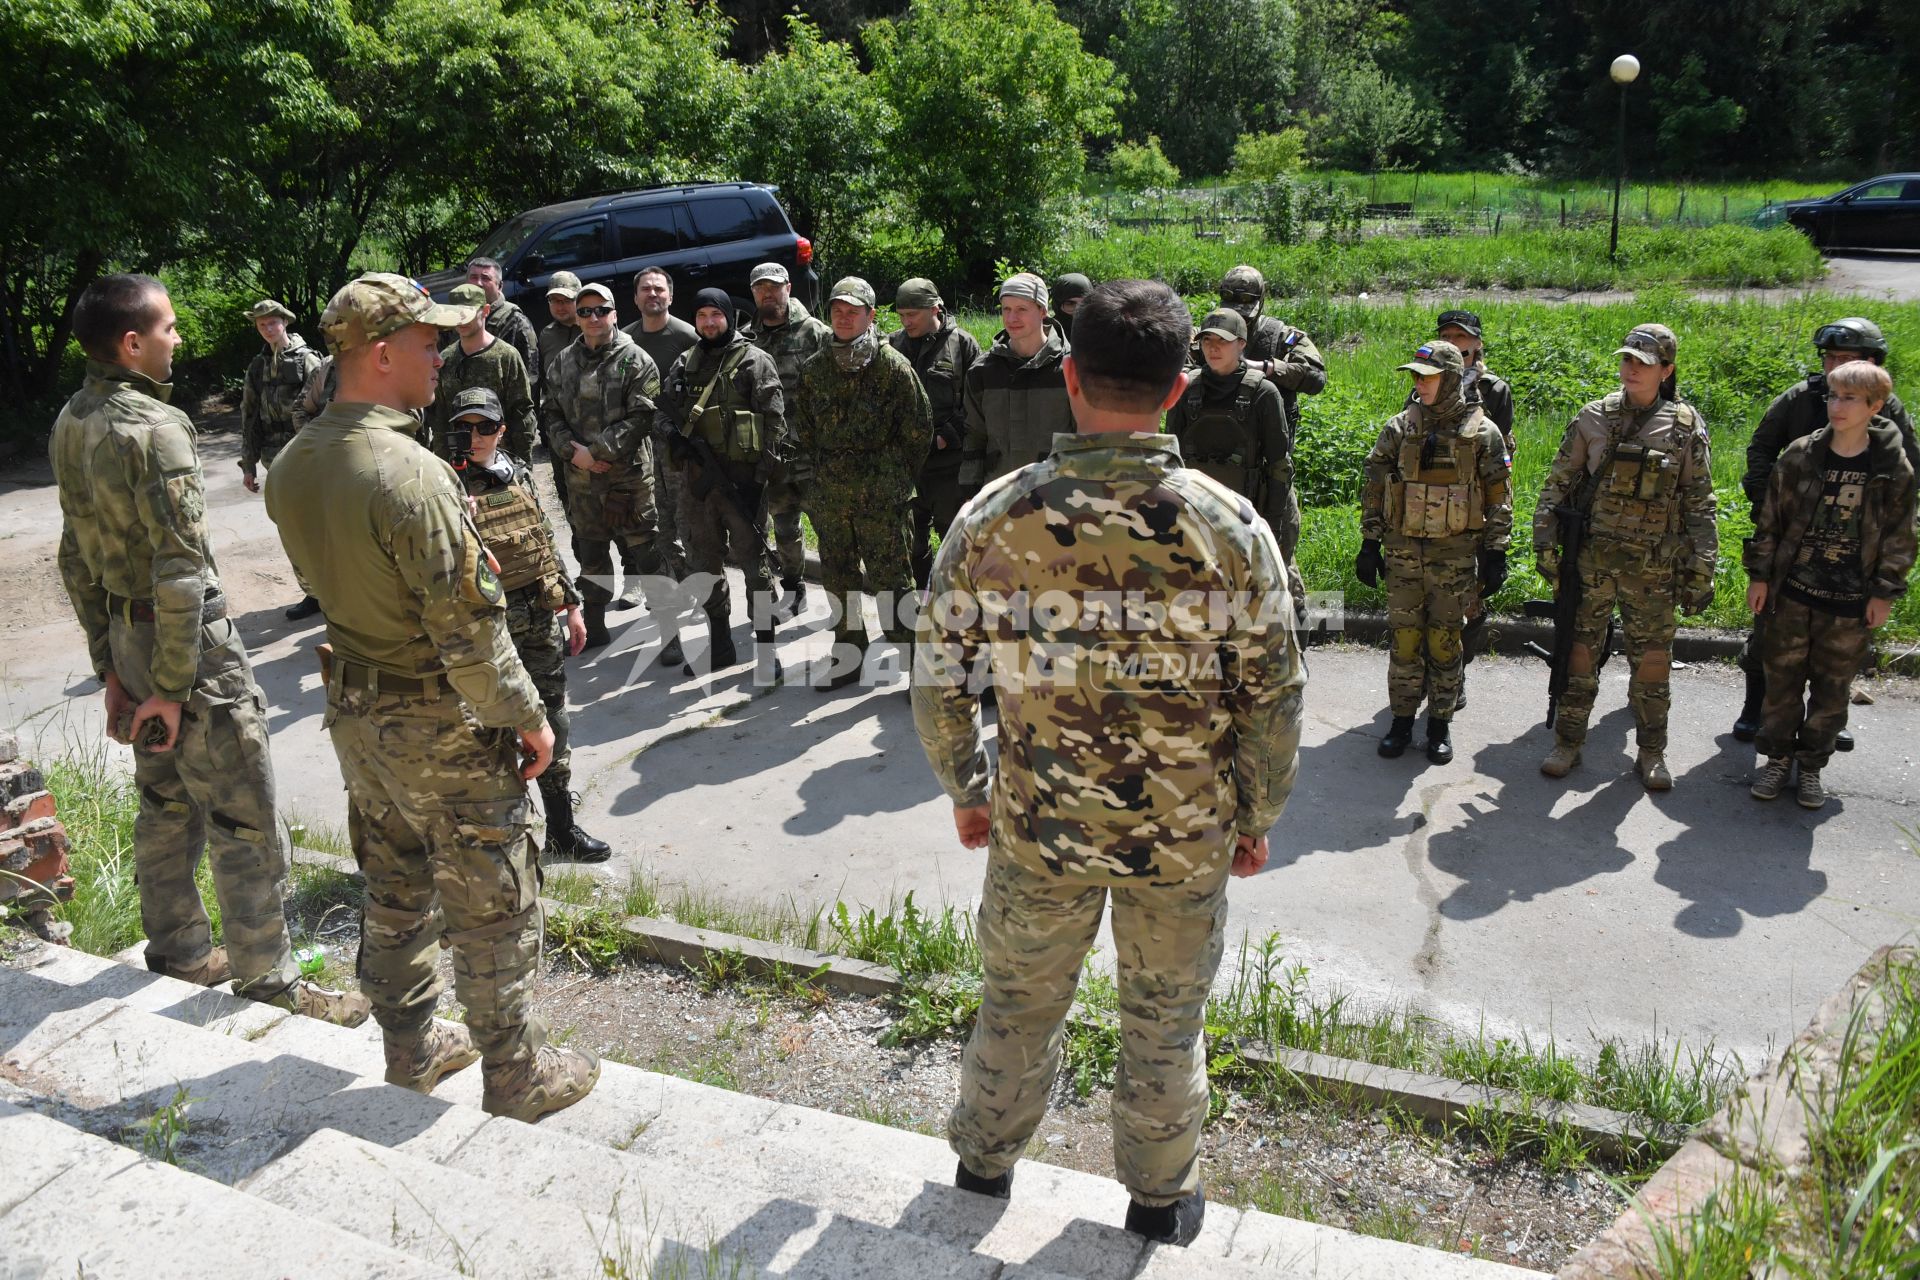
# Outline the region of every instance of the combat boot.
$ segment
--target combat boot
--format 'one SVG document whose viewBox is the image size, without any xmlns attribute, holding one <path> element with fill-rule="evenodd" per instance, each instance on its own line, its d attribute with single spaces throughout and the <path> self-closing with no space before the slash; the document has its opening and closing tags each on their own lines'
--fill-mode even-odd
<svg viewBox="0 0 1920 1280">
<path fill-rule="evenodd" d="M 1801 807 L 1809 809 L 1818 809 L 1823 807 L 1827 801 L 1828 795 L 1821 778 L 1821 770 L 1808 768 L 1803 765 L 1799 771 L 1799 779 L 1796 797 L 1798 803 Z"/>
<path fill-rule="evenodd" d="M 1412 738 L 1415 718 L 1413 715 L 1394 715 L 1388 731 L 1378 745 L 1378 755 L 1387 758 L 1399 758 L 1410 744 Z"/>
<path fill-rule="evenodd" d="M 1204 1190 L 1198 1190 L 1166 1206 L 1147 1206 L 1131 1200 L 1125 1219 L 1125 1229 L 1152 1242 L 1181 1246 L 1190 1245 L 1200 1233 L 1205 1213 Z"/>
<path fill-rule="evenodd" d="M 611 637 L 605 621 L 607 604 L 585 604 L 582 610 L 586 635 L 583 652 L 606 646 L 610 643 Z"/>
<path fill-rule="evenodd" d="M 478 1061 L 480 1056 L 465 1026 L 434 1020 L 419 1035 L 405 1036 L 382 1033 L 386 1063 L 385 1082 L 423 1094 L 429 1094 L 442 1079 Z"/>
<path fill-rule="evenodd" d="M 1450 739 L 1450 720 L 1429 717 L 1427 727 L 1427 739 L 1425 751 L 1427 759 L 1433 764 L 1447 764 L 1453 759 L 1454 752 Z"/>
<path fill-rule="evenodd" d="M 623 611 L 641 607 L 644 601 L 640 579 L 637 574 L 630 571 L 626 574 L 622 592 L 608 604 L 611 611 Z"/>
<path fill-rule="evenodd" d="M 958 1189 L 1001 1200 L 1009 1200 L 1014 1171 L 1010 1169 L 995 1177 L 990 1178 L 975 1174 L 961 1161 L 957 1166 L 954 1185 Z"/>
<path fill-rule="evenodd" d="M 549 1044 L 542 1046 L 533 1060 L 484 1067 L 483 1110 L 492 1115 L 516 1119 L 530 1123 L 582 1100 L 591 1091 L 600 1076 L 600 1061 L 593 1053 L 577 1048 L 560 1048 Z"/>
<path fill-rule="evenodd" d="M 784 593 L 775 606 L 774 613 L 776 622 L 782 623 L 791 621 L 799 616 L 806 610 L 807 584 L 804 578 L 796 576 L 781 578 L 781 586 Z"/>
<path fill-rule="evenodd" d="M 365 1023 L 371 1012 L 370 1000 L 360 992 L 340 992 L 321 987 L 305 979 L 300 979 L 274 997 L 263 1002 L 300 1015 L 347 1028 L 357 1027 Z"/>
<path fill-rule="evenodd" d="M 780 683 L 784 675 L 784 669 L 777 654 L 775 631 L 771 628 L 753 632 L 753 651 L 755 671 L 754 682 L 757 687 L 771 687 Z"/>
<path fill-rule="evenodd" d="M 1660 749 L 1643 748 L 1638 751 L 1636 770 L 1648 792 L 1663 792 L 1673 789 L 1673 780 L 1664 759 L 1664 754 Z"/>
<path fill-rule="evenodd" d="M 1767 760 L 1750 788 L 1750 794 L 1753 798 L 1764 801 L 1770 801 L 1777 798 L 1785 790 L 1794 772 L 1791 757 L 1774 757 Z"/>
<path fill-rule="evenodd" d="M 595 863 L 609 860 L 612 851 L 610 845 L 593 837 L 578 827 L 574 818 L 574 796 L 563 787 L 550 790 L 542 789 L 542 796 L 546 806 L 546 840 L 542 853 L 547 860 Z"/>
<path fill-rule="evenodd" d="M 1554 747 L 1540 765 L 1540 771 L 1547 776 L 1557 778 L 1565 777 L 1581 761 L 1581 742 L 1558 737 Z"/>
<path fill-rule="evenodd" d="M 204 987 L 219 986 L 231 980 L 231 968 L 227 950 L 223 947 L 215 947 L 197 964 L 190 966 L 181 966 L 166 962 L 152 967 L 168 976 Z"/>
<path fill-rule="evenodd" d="M 863 678 L 870 639 L 863 631 L 853 636 L 837 636 L 830 650 L 829 670 L 833 671 L 845 661 L 846 666 L 822 682 L 814 684 L 817 692 L 831 693 L 858 683 Z M 849 658 L 843 648 L 851 648 L 854 652 Z"/>
<path fill-rule="evenodd" d="M 1841 729 L 1836 734 L 1834 747 L 1836 751 L 1847 752 L 1854 750 L 1855 740 L 1849 729 Z"/>
<path fill-rule="evenodd" d="M 1732 728 L 1732 735 L 1737 741 L 1748 742 L 1754 741 L 1761 726 L 1761 713 L 1765 690 L 1764 672 L 1746 671 L 1746 690 L 1743 703 Z"/>
<path fill-rule="evenodd" d="M 732 635 L 729 614 L 710 610 L 706 614 L 709 637 L 708 672 L 715 672 L 734 665 L 738 662 L 737 650 Z M 687 676 L 699 675 L 693 660 L 688 659 L 682 669 Z"/>
<path fill-rule="evenodd" d="M 685 657 L 683 648 L 677 633 L 668 637 L 657 659 L 658 665 L 662 668 L 670 668 L 685 665 Z"/>
<path fill-rule="evenodd" d="M 297 621 L 313 616 L 321 611 L 321 607 L 316 598 L 310 595 L 305 595 L 299 602 L 285 610 L 284 615 L 288 620 Z"/>
</svg>

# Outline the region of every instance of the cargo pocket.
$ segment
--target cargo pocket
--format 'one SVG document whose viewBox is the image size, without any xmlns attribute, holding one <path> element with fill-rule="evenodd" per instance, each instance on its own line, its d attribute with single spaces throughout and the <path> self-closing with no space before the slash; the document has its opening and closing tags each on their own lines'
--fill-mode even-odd
<svg viewBox="0 0 1920 1280">
<path fill-rule="evenodd" d="M 521 913 L 530 909 L 538 898 L 538 882 L 529 827 L 531 803 L 523 797 L 482 802 L 448 802 L 446 809 L 457 848 L 443 851 L 454 875 L 436 878 L 444 898 L 448 893 L 447 878 L 459 879 L 470 896 L 466 906 L 469 914 Z"/>
</svg>

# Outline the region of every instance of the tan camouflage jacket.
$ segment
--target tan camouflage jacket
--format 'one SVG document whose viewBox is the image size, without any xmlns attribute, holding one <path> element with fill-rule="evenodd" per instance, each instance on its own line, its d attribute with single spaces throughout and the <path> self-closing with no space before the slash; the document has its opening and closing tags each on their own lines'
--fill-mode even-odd
<svg viewBox="0 0 1920 1280">
<path fill-rule="evenodd" d="M 1286 573 L 1272 532 L 1246 499 L 1181 464 L 1177 441 L 1161 434 L 1060 435 L 1048 460 L 987 486 L 964 511 L 933 568 L 927 642 L 917 647 L 913 702 L 917 732 L 942 787 L 957 806 L 988 803 L 990 770 L 967 677 L 989 661 L 1001 708 L 999 771 L 991 781 L 992 847 L 1038 871 L 1094 882 L 1173 884 L 1226 874 L 1236 834 L 1263 835 L 1280 816 L 1295 780 L 1305 670 L 1292 633 Z"/>
<path fill-rule="evenodd" d="M 334 401 L 297 436 L 270 470 L 265 487 L 266 507 L 300 582 L 322 605 L 336 661 L 346 660 L 391 673 L 416 677 L 442 673 L 480 725 L 533 731 L 545 722 L 545 709 L 511 642 L 500 583 L 489 566 L 455 471 L 413 440 L 414 417 L 383 406 Z"/>
<path fill-rule="evenodd" d="M 1457 445 L 1463 444 L 1472 450 L 1478 473 L 1472 482 L 1480 497 L 1480 510 L 1473 514 L 1480 526 L 1456 536 L 1461 543 L 1476 550 L 1506 550 L 1512 531 L 1510 464 L 1503 435 L 1481 407 L 1474 404 L 1459 423 L 1436 432 L 1441 448 L 1450 457 L 1457 457 Z M 1416 541 L 1393 526 L 1390 496 L 1396 486 L 1416 477 L 1401 473 L 1403 449 L 1410 440 L 1424 442 L 1423 405 L 1415 401 L 1387 423 L 1365 461 L 1365 481 L 1361 504 L 1361 538 L 1376 541 Z M 1452 468 L 1442 461 L 1443 472 L 1451 475 Z M 1465 476 L 1450 483 L 1468 484 Z"/>
<path fill-rule="evenodd" d="M 207 533 L 203 478 L 190 419 L 168 403 L 172 388 L 126 368 L 88 360 L 84 385 L 63 407 L 52 432 L 50 451 L 63 519 L 57 558 L 62 579 L 86 637 L 93 670 L 102 676 L 114 669 L 108 637 L 109 595 L 152 602 L 155 621 L 149 682 L 157 696 L 186 703 L 198 673 L 204 603 L 221 589 Z"/>
<path fill-rule="evenodd" d="M 660 373 L 650 357 L 625 333 L 615 328 L 601 348 L 590 348 L 584 340 L 573 342 L 555 359 L 540 410 L 550 447 L 563 463 L 571 457 L 574 443 L 584 445 L 596 460 L 613 463 L 613 470 L 605 474 L 607 485 L 617 484 L 632 472 L 645 470 L 661 383 Z"/>
<path fill-rule="evenodd" d="M 289 334 L 285 349 L 277 353 L 268 348 L 253 356 L 245 375 L 241 408 L 241 465 L 253 469 L 269 449 L 277 449 L 297 430 L 301 420 L 295 415 L 309 377 L 324 359 L 297 334 Z"/>
</svg>

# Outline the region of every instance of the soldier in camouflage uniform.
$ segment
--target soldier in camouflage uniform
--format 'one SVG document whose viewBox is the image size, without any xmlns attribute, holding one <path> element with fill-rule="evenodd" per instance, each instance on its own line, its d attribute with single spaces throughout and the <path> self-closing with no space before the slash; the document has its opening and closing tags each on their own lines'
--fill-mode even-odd
<svg viewBox="0 0 1920 1280">
<path fill-rule="evenodd" d="M 669 273 L 660 267 L 645 268 L 635 276 L 635 300 L 641 316 L 624 329 L 653 360 L 664 378 L 684 352 L 698 341 L 699 336 L 691 325 L 670 313 L 674 287 Z M 670 574 L 678 581 L 685 578 L 687 571 L 684 544 L 678 522 L 679 474 L 656 447 L 654 455 L 660 548 Z"/>
<path fill-rule="evenodd" d="M 544 856 L 550 859 L 600 863 L 610 858 L 611 846 L 583 831 L 575 822 L 570 768 L 569 727 L 564 657 L 581 652 L 586 639 L 578 592 L 561 563 L 554 536 L 526 463 L 501 449 L 506 417 L 498 395 L 489 388 L 471 388 L 457 393 L 447 411 L 451 427 L 470 438 L 470 460 L 460 473 L 483 544 L 495 555 L 512 643 L 542 701 L 554 736 L 553 759 L 537 780 L 544 803 L 547 832 Z"/>
<path fill-rule="evenodd" d="M 1245 359 L 1279 387 L 1293 434 L 1297 437 L 1300 422 L 1299 395 L 1319 395 L 1326 387 L 1325 363 L 1312 340 L 1302 331 L 1273 316 L 1264 316 L 1265 282 L 1259 270 L 1244 264 L 1225 273 L 1220 284 L 1220 305 L 1238 311 L 1250 327 Z M 1202 362 L 1196 355 L 1195 365 Z"/>
<path fill-rule="evenodd" d="M 792 417 L 796 451 L 813 475 L 807 510 L 819 541 L 823 588 L 839 609 L 832 674 L 818 686 L 828 691 L 859 680 L 869 640 L 861 594 L 862 580 L 880 604 L 883 635 L 902 646 L 911 646 L 914 626 L 901 615 L 912 608 L 914 589 L 905 522 L 916 473 L 930 446 L 933 429 L 929 399 L 907 358 L 879 338 L 874 328 L 875 294 L 870 284 L 856 276 L 837 281 L 829 300 L 833 338 L 828 348 L 804 365 Z"/>
<path fill-rule="evenodd" d="M 518 352 L 526 369 L 532 370 L 538 366 L 537 339 L 533 322 L 517 305 L 505 299 L 501 286 L 502 278 L 500 265 L 491 258 L 474 258 L 467 265 L 467 283 L 480 287 L 490 308 L 486 322 L 487 330 L 496 337 L 504 340 Z"/>
<path fill-rule="evenodd" d="M 966 432 L 958 481 L 963 495 L 972 495 L 985 483 L 1049 456 L 1054 435 L 1074 431 L 1061 367 L 1071 348 L 1063 329 L 1049 318 L 1050 296 L 1045 280 L 1024 271 L 1006 279 L 998 294 L 1003 327 L 985 352 L 966 373 L 963 392 Z"/>
<path fill-rule="evenodd" d="M 902 283 L 896 293 L 895 309 L 903 328 L 888 336 L 888 342 L 909 361 L 927 394 L 933 418 L 933 440 L 915 482 L 915 496 L 909 508 L 908 538 L 914 582 L 925 586 L 933 559 L 929 535 L 944 538 L 963 502 L 958 476 L 965 433 L 963 382 L 966 372 L 980 356 L 980 344 L 945 311 L 943 300 L 930 279 L 912 278 Z"/>
<path fill-rule="evenodd" d="M 1416 400 L 1384 427 L 1366 461 L 1366 482 L 1361 505 L 1361 547 L 1354 570 L 1362 583 L 1373 588 L 1385 577 L 1392 646 L 1387 680 L 1393 722 L 1378 748 L 1380 756 L 1397 759 L 1411 742 L 1415 716 L 1424 697 L 1428 708 L 1426 756 L 1440 765 L 1453 759 L 1450 730 L 1464 668 L 1463 633 L 1472 604 L 1498 591 L 1507 574 L 1506 553 L 1512 526 L 1509 461 L 1503 439 L 1480 405 L 1467 403 L 1463 393 L 1464 355 L 1449 343 L 1434 341 L 1419 347 L 1412 361 L 1398 368 L 1414 375 Z"/>
<path fill-rule="evenodd" d="M 780 375 L 785 401 L 790 408 L 796 399 L 801 367 L 830 343 L 831 331 L 791 295 L 790 277 L 784 265 L 770 262 L 757 265 L 749 275 L 756 308 L 756 324 L 748 335 L 753 344 L 771 357 Z M 811 479 L 806 458 L 795 456 L 766 487 L 765 500 L 771 521 L 784 593 L 779 612 L 786 617 L 795 617 L 805 608 L 804 543 L 800 521 Z"/>
<path fill-rule="evenodd" d="M 1821 326 L 1813 337 L 1822 368 L 1775 397 L 1748 443 L 1742 486 L 1753 510 L 1758 512 L 1776 461 L 1791 443 L 1827 426 L 1826 378 L 1839 366 L 1859 359 L 1883 366 L 1890 349 L 1882 330 L 1870 320 L 1852 316 Z M 1731 733 L 1739 741 L 1752 741 L 1759 731 L 1765 691 L 1764 669 L 1761 660 L 1763 617 L 1756 615 L 1755 626 L 1741 649 L 1739 663 L 1746 675 L 1746 697 Z M 1903 448 L 1912 467 L 1920 471 L 1920 446 L 1907 410 L 1891 391 L 1881 412 L 1900 432 Z M 1836 738 L 1836 750 L 1849 751 L 1853 745 L 1852 735 L 1843 727 Z"/>
<path fill-rule="evenodd" d="M 546 393 L 547 371 L 560 353 L 578 337 L 578 330 L 575 316 L 576 296 L 582 282 L 573 272 L 557 271 L 550 276 L 547 299 L 549 322 L 538 330 L 536 338 L 537 368 L 533 369 L 536 406 Z M 550 451 L 550 468 L 556 494 L 564 511 L 568 462 Z"/>
<path fill-rule="evenodd" d="M 1886 624 L 1894 601 L 1905 594 L 1915 559 L 1916 474 L 1898 427 L 1883 414 L 1892 394 L 1891 378 L 1878 365 L 1862 359 L 1828 370 L 1825 390 L 1830 425 L 1793 441 L 1773 468 L 1744 551 L 1749 607 L 1760 618 L 1766 694 L 1758 745 L 1766 761 L 1750 791 L 1756 799 L 1773 800 L 1785 789 L 1799 766 L 1797 801 L 1806 808 L 1819 809 L 1828 799 L 1821 776 L 1848 715 L 1849 685 L 1866 653 L 1871 630 Z"/>
<path fill-rule="evenodd" d="M 1621 389 L 1584 406 L 1568 428 L 1537 502 L 1534 526 L 1536 565 L 1543 578 L 1556 585 L 1561 568 L 1555 506 L 1570 502 L 1589 511 L 1589 525 L 1577 568 L 1584 589 L 1565 693 L 1558 705 L 1554 747 L 1541 766 L 1543 774 L 1562 778 L 1578 763 L 1598 686 L 1597 659 L 1616 603 L 1632 668 L 1627 693 L 1638 731 L 1636 770 L 1648 791 L 1670 790 L 1673 780 L 1664 760 L 1671 697 L 1669 683 L 1677 609 L 1704 610 L 1713 597 L 1717 539 L 1707 425 L 1693 406 L 1677 399 L 1673 379 L 1678 340 L 1665 325 L 1636 326 L 1616 353 L 1620 358 Z"/>
<path fill-rule="evenodd" d="M 1294 560 L 1301 522 L 1293 486 L 1292 431 L 1278 387 L 1245 361 L 1246 321 L 1237 311 L 1221 307 L 1205 316 L 1198 338 L 1204 363 L 1198 370 L 1189 370 L 1187 389 L 1166 416 L 1164 431 L 1180 440 L 1184 462 L 1253 501 L 1276 535 L 1288 572 L 1290 591 L 1298 608 L 1304 605 L 1304 586 Z"/>
<path fill-rule="evenodd" d="M 1284 565 L 1269 528 L 1245 498 L 1181 465 L 1178 443 L 1154 430 L 1183 387 L 1180 371 L 1193 327 L 1182 301 L 1162 284 L 1116 280 L 1094 289 L 1080 309 L 1066 377 L 1080 434 L 1060 437 L 1050 458 L 982 489 L 939 552 L 912 694 L 916 725 L 965 847 L 989 849 L 978 927 L 985 979 L 949 1132 L 962 1189 L 1008 1198 L 1015 1166 L 1044 1113 L 1060 1060 L 1063 1023 L 1110 894 L 1122 1038 L 1113 1104 L 1116 1173 L 1131 1195 L 1126 1227 L 1156 1242 L 1191 1243 L 1205 1212 L 1197 1157 L 1208 1100 L 1203 1015 L 1225 941 L 1227 876 L 1254 874 L 1267 860 L 1267 835 L 1294 786 L 1305 670 L 1292 638 Z M 1002 706 L 997 778 L 980 736 L 974 669 L 990 661 Z M 1105 602 L 1126 591 L 1162 607 L 1184 592 L 1222 601 L 1221 609 L 1165 609 L 1135 626 Z M 1074 606 L 1021 617 L 1006 603 L 1044 595 Z"/>
<path fill-rule="evenodd" d="M 484 1110 L 530 1122 L 586 1096 L 599 1074 L 593 1055 L 545 1043 L 545 1028 L 529 1009 L 543 930 L 526 782 L 548 767 L 555 739 L 542 702 L 512 646 L 502 591 L 453 470 L 411 439 L 411 412 L 432 403 L 438 327 L 470 322 L 471 309 L 436 304 L 405 277 L 372 273 L 343 286 L 321 318 L 340 371 L 339 398 L 301 432 L 268 477 L 266 505 L 296 570 L 325 606 L 331 650 L 323 660 L 328 727 L 348 793 L 350 839 L 365 882 L 359 973 L 382 1030 L 388 1083 L 427 1092 L 445 1075 L 482 1059 Z M 440 992 L 437 962 L 443 945 L 449 952 L 465 1029 L 433 1020 Z"/>
<path fill-rule="evenodd" d="M 467 283 L 450 290 L 449 301 L 456 306 L 475 309 L 475 319 L 458 330 L 456 339 L 441 350 L 442 365 L 434 405 L 428 410 L 429 445 L 438 456 L 451 459 L 445 437 L 452 404 L 462 391 L 481 386 L 494 392 L 506 412 L 506 438 L 502 446 L 513 458 L 530 459 L 537 434 L 536 412 L 529 373 L 517 350 L 485 329 L 487 306 L 482 289 Z"/>
<path fill-rule="evenodd" d="M 132 746 L 138 803 L 133 850 L 148 968 L 209 987 L 233 979 L 235 994 L 351 1026 L 365 1021 L 368 1005 L 359 997 L 326 991 L 302 979 L 292 957 L 284 913 L 290 854 L 275 809 L 265 704 L 231 620 L 208 539 L 203 475 L 190 419 L 168 403 L 177 321 L 164 285 L 144 275 L 107 275 L 89 285 L 76 305 L 72 331 L 88 356 L 85 383 L 64 407 L 53 429 L 50 452 L 63 518 L 57 565 L 85 636 L 92 667 L 105 686 L 107 733 Z M 225 946 L 216 949 L 194 875 L 205 855 L 222 915 Z"/>
<path fill-rule="evenodd" d="M 689 573 L 714 575 L 715 583 L 704 605 L 710 637 L 710 671 L 734 665 L 738 657 L 731 633 L 730 587 L 723 568 L 729 555 L 743 572 L 754 631 L 756 683 L 768 687 L 782 675 L 774 647 L 771 553 L 767 547 L 762 489 L 791 455 L 792 445 L 781 378 L 774 362 L 736 327 L 734 303 L 724 290 L 708 288 L 696 294 L 694 323 L 699 339 L 678 358 L 666 377 L 659 410 L 669 424 L 667 469 L 675 473 Z M 697 438 L 712 452 L 709 458 L 692 443 Z M 709 464 L 717 464 L 719 474 L 708 474 Z"/>
<path fill-rule="evenodd" d="M 613 578 L 612 544 L 619 543 L 629 573 L 657 577 L 664 569 L 658 546 L 650 444 L 661 377 L 650 357 L 619 328 L 610 290 L 602 284 L 587 284 L 576 295 L 581 337 L 557 358 L 541 410 L 550 447 L 574 467 L 568 483 L 568 509 L 590 649 L 611 642 L 605 623 Z M 682 661 L 672 622 L 656 609 L 660 632 L 668 638 L 660 662 L 677 665 Z"/>
<path fill-rule="evenodd" d="M 320 413 L 333 399 L 337 391 L 337 375 L 333 358 L 329 355 L 322 358 L 308 374 L 300 395 L 292 406 L 291 415 L 296 433 Z"/>
<path fill-rule="evenodd" d="M 1090 280 L 1084 273 L 1070 272 L 1057 277 L 1052 283 L 1050 292 L 1056 319 L 1070 342 L 1073 316 L 1081 302 L 1093 287 Z"/>
<path fill-rule="evenodd" d="M 241 408 L 241 455 L 238 463 L 246 489 L 251 493 L 259 492 L 258 467 L 271 465 L 273 458 L 298 428 L 295 411 L 310 376 L 323 359 L 300 335 L 288 333 L 287 325 L 295 318 L 293 312 L 274 299 L 263 299 L 247 311 L 268 349 L 254 357 L 246 371 Z M 318 605 L 309 595 L 284 612 L 288 620 L 302 620 L 318 611 Z"/>
</svg>

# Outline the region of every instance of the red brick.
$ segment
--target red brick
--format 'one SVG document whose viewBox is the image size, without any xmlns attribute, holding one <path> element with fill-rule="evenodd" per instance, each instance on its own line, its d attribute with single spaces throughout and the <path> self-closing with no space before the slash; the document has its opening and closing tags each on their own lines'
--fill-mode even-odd
<svg viewBox="0 0 1920 1280">
<path fill-rule="evenodd" d="M 0 836 L 0 868 L 47 884 L 68 872 L 68 838 L 63 826 L 57 820 L 49 818 L 30 823 Z"/>
<path fill-rule="evenodd" d="M 55 815 L 55 800 L 50 792 L 42 790 L 25 794 L 8 800 L 0 814 L 0 831 L 7 831 L 39 820 L 51 818 Z"/>
<path fill-rule="evenodd" d="M 25 762 L 15 761 L 0 765 L 0 796 L 7 800 L 46 789 L 46 781 L 40 771 Z"/>
</svg>

